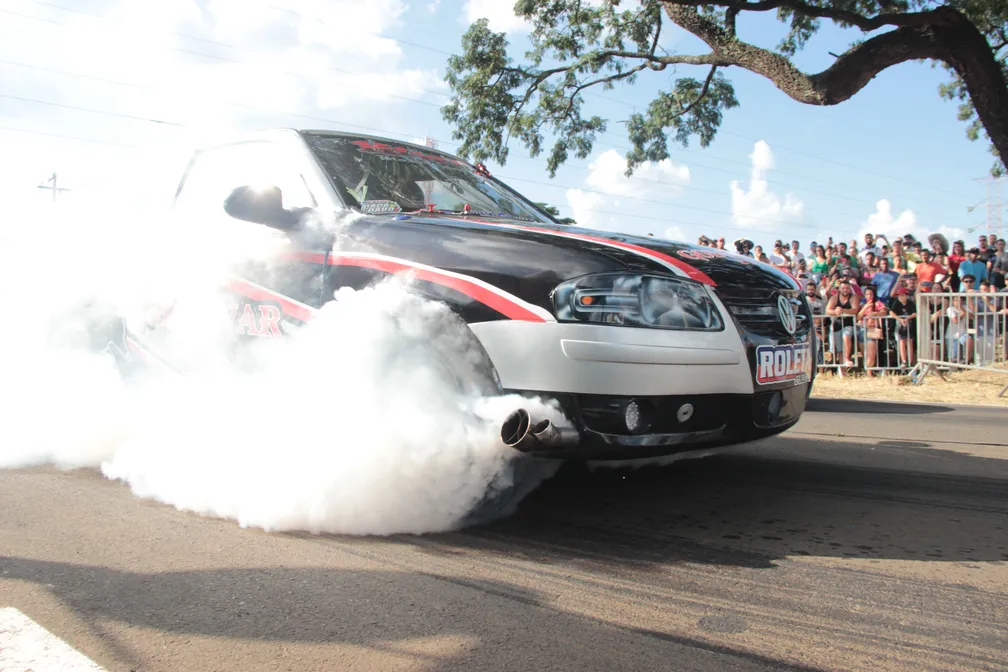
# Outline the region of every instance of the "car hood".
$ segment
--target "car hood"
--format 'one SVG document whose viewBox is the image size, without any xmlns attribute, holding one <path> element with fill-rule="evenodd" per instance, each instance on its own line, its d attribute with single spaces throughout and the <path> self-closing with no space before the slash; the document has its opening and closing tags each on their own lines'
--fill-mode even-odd
<svg viewBox="0 0 1008 672">
<path fill-rule="evenodd" d="M 452 250 L 479 257 L 491 246 L 517 266 L 526 264 L 545 265 L 564 279 L 602 270 L 634 270 L 684 275 L 716 288 L 746 288 L 761 291 L 801 288 L 793 277 L 769 265 L 733 252 L 646 236 L 637 236 L 578 227 L 483 217 L 448 216 L 424 214 L 402 214 L 395 217 L 365 217 L 358 221 L 370 230 L 368 238 L 379 240 L 389 235 L 375 235 L 382 231 L 395 235 L 402 245 L 418 251 L 429 245 L 440 248 L 440 256 Z M 439 265 L 436 258 L 429 258 L 429 262 Z"/>
</svg>

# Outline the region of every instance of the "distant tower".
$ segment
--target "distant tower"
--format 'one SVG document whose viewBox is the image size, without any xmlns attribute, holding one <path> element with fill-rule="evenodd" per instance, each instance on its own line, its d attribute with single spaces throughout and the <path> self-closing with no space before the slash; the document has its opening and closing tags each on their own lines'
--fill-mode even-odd
<svg viewBox="0 0 1008 672">
<path fill-rule="evenodd" d="M 1002 199 L 1000 187 L 1004 178 L 986 177 L 977 179 L 987 184 L 987 198 L 986 202 L 988 214 L 987 221 L 987 231 L 988 239 L 995 231 L 1000 237 L 1002 226 L 1002 208 L 1006 205 Z"/>
</svg>

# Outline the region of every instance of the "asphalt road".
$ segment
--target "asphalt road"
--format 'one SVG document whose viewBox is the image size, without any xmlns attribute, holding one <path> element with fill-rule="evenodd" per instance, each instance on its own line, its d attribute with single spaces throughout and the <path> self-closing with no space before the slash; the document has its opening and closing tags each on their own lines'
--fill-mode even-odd
<svg viewBox="0 0 1008 672">
<path fill-rule="evenodd" d="M 453 534 L 375 539 L 262 533 L 134 498 L 126 488 L 89 471 L 59 473 L 45 468 L 0 474 L 0 607 L 15 607 L 108 670 L 523 670 L 736 670 L 809 669 L 1008 670 L 1008 415 L 1004 410 L 816 400 L 798 427 L 781 437 L 725 455 L 635 472 L 564 472 L 527 499 L 516 516 L 492 526 Z"/>
</svg>

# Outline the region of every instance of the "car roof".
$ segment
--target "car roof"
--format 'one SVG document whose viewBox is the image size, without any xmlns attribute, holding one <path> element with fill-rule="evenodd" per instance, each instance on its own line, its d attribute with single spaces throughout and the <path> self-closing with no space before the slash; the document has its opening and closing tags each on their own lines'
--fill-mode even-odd
<svg viewBox="0 0 1008 672">
<path fill-rule="evenodd" d="M 372 139 L 376 141 L 400 145 L 407 145 L 423 149 L 427 151 L 457 158 L 448 152 L 417 143 L 370 133 L 347 131 L 343 130 L 287 127 L 278 127 L 243 133 L 226 139 L 201 146 L 199 150 L 206 150 L 226 145 L 257 140 L 287 140 L 300 139 L 303 134 L 327 136 L 358 137 Z"/>
</svg>

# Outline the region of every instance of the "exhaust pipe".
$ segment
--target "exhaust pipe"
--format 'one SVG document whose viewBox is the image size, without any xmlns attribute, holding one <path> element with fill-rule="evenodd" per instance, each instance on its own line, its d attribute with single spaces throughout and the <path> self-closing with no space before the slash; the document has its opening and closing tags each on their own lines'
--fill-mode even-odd
<svg viewBox="0 0 1008 672">
<path fill-rule="evenodd" d="M 550 447 L 559 446 L 572 446 L 577 444 L 580 439 L 579 433 L 572 427 L 559 427 L 555 425 L 547 418 L 533 425 L 531 430 L 536 439 L 541 443 Z"/>
<path fill-rule="evenodd" d="M 548 419 L 543 419 L 533 425 L 530 414 L 524 409 L 517 409 L 506 418 L 501 429 L 501 438 L 504 444 L 521 452 L 533 452 L 547 450 L 551 448 L 574 445 L 578 443 L 580 439 L 579 434 L 573 428 L 557 427 Z"/>
<path fill-rule="evenodd" d="M 501 429 L 501 438 L 504 444 L 521 452 L 529 452 L 535 449 L 538 443 L 534 435 L 530 432 L 531 420 L 529 413 L 524 409 L 516 409 L 505 419 Z"/>
</svg>

